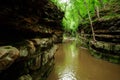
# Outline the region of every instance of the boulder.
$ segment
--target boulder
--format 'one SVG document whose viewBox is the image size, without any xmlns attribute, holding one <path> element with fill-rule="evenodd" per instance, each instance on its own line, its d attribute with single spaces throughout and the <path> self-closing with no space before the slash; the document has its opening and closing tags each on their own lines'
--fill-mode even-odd
<svg viewBox="0 0 120 80">
<path fill-rule="evenodd" d="M 8 68 L 19 56 L 19 50 L 14 47 L 10 46 L 3 46 L 1 47 L 0 48 L 0 70 L 4 70 Z"/>
</svg>

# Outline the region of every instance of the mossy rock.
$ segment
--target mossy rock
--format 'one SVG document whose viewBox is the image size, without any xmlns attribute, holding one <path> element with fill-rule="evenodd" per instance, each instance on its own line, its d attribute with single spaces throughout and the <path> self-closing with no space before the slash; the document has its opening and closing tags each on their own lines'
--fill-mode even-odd
<svg viewBox="0 0 120 80">
<path fill-rule="evenodd" d="M 91 55 L 97 58 L 109 61 L 110 62 L 120 64 L 120 56 L 110 54 L 99 52 L 101 51 L 97 51 L 90 47 L 89 46 L 90 53 Z"/>
</svg>

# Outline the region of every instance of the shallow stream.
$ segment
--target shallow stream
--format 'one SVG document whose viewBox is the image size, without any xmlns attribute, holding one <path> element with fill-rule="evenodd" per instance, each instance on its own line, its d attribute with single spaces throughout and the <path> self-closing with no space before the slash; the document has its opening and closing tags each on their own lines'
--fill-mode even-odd
<svg viewBox="0 0 120 80">
<path fill-rule="evenodd" d="M 79 46 L 78 45 L 75 41 L 71 41 L 73 42 L 67 42 L 60 44 L 60 46 L 55 55 L 55 65 L 52 72 L 50 74 L 47 80 L 120 80 L 120 65 L 111 63 L 107 61 L 101 60 L 103 59 L 98 59 L 90 55 L 89 51 L 86 49 Z"/>
</svg>

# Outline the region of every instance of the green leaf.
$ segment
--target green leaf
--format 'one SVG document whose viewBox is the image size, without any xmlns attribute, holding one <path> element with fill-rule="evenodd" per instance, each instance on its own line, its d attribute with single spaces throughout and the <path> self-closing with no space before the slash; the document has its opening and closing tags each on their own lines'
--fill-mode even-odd
<svg viewBox="0 0 120 80">
<path fill-rule="evenodd" d="M 68 31 L 68 30 L 72 31 L 71 30 L 73 31 L 77 30 L 80 23 L 82 23 L 83 19 L 88 18 L 88 13 L 87 11 L 91 12 L 90 13 L 90 15 L 95 15 L 95 10 L 96 6 L 99 7 L 100 7 L 101 3 L 105 3 L 104 4 L 108 2 L 110 0 L 65 0 L 67 1 L 63 0 L 50 0 L 62 10 L 60 11 L 64 11 L 65 13 L 64 17 L 62 21 L 62 22 L 64 29 Z M 101 1 L 103 2 L 100 2 Z"/>
</svg>

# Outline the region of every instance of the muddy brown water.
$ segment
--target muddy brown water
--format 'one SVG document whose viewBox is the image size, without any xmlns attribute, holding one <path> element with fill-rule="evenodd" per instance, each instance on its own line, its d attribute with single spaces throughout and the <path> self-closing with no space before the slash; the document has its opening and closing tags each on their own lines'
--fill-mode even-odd
<svg viewBox="0 0 120 80">
<path fill-rule="evenodd" d="M 96 59 L 95 57 L 91 56 L 88 50 L 84 48 L 79 47 L 81 46 L 76 46 L 76 45 L 75 41 L 71 41 L 73 42 L 68 42 L 61 44 L 60 45 L 60 46 L 55 55 L 55 65 L 47 80 L 120 80 L 120 65 L 111 63 L 103 60 L 101 59 Z"/>
</svg>

